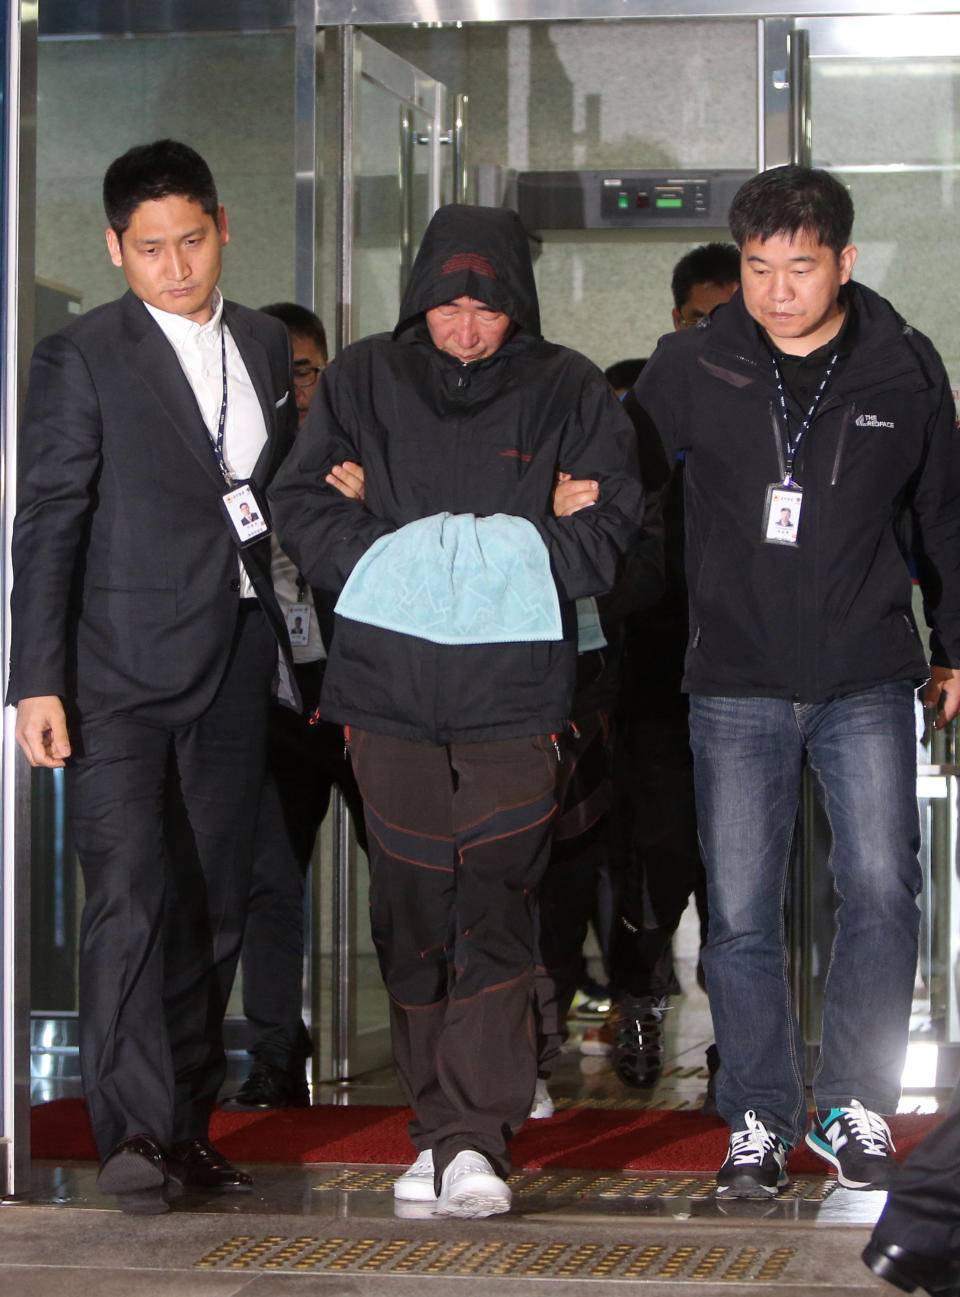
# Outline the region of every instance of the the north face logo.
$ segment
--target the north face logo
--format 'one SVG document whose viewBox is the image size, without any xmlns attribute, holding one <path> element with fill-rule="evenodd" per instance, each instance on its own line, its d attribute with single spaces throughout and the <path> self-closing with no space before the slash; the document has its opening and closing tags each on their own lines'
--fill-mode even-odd
<svg viewBox="0 0 960 1297">
<path fill-rule="evenodd" d="M 884 428 L 893 429 L 895 426 L 892 421 L 882 421 L 874 414 L 862 414 L 856 420 L 856 426 L 867 428 Z"/>
</svg>

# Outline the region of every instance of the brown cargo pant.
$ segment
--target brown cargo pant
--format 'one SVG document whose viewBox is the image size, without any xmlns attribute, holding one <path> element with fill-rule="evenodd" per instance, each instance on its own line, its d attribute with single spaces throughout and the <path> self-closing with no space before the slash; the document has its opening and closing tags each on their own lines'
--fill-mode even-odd
<svg viewBox="0 0 960 1297">
<path fill-rule="evenodd" d="M 372 933 L 390 1002 L 393 1058 L 407 1099 L 415 1114 L 409 1133 L 419 1151 L 432 1148 L 438 1188 L 442 1171 L 459 1151 L 470 1148 L 484 1154 L 502 1177 L 509 1172 L 508 1142 L 529 1113 L 537 1074 L 532 999 L 534 961 L 534 891 L 547 862 L 555 811 L 556 753 L 550 735 L 437 746 L 351 729 L 347 740 L 365 808 L 371 876 L 370 895 Z"/>
</svg>

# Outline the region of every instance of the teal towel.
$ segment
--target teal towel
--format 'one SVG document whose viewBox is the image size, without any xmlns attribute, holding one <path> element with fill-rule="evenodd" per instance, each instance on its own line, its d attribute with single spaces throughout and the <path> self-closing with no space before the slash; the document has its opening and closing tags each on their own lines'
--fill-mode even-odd
<svg viewBox="0 0 960 1297">
<path fill-rule="evenodd" d="M 537 529 L 527 519 L 501 514 L 484 517 L 441 513 L 409 524 L 377 540 L 356 564 L 344 587 L 335 609 L 339 616 L 446 645 L 531 641 L 557 641 L 563 638 L 559 602 L 546 547 Z"/>
</svg>

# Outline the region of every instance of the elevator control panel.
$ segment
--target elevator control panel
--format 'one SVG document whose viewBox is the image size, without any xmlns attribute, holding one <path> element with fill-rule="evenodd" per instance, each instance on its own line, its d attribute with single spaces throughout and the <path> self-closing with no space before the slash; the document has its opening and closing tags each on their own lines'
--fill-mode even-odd
<svg viewBox="0 0 960 1297">
<path fill-rule="evenodd" d="M 634 212 L 644 212 L 682 218 L 692 216 L 699 218 L 709 216 L 711 180 L 704 177 L 658 181 L 643 178 L 629 179 L 619 176 L 603 177 L 601 184 L 601 212 L 603 216 L 632 221 Z"/>
<path fill-rule="evenodd" d="M 517 176 L 517 206 L 522 219 L 529 230 L 680 227 L 726 227 L 730 203 L 739 186 L 754 173 L 747 171 L 621 171 L 519 172 Z"/>
</svg>

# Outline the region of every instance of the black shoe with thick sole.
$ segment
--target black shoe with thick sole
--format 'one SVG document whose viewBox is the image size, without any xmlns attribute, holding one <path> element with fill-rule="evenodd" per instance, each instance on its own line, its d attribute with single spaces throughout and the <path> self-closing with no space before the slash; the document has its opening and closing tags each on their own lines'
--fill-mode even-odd
<svg viewBox="0 0 960 1297">
<path fill-rule="evenodd" d="M 279 1109 L 294 1107 L 309 1107 L 311 1102 L 309 1089 L 305 1077 L 303 1064 L 286 1069 L 264 1062 L 255 1062 L 250 1074 L 237 1093 L 223 1102 L 224 1109 L 247 1111 Z"/>
<path fill-rule="evenodd" d="M 611 1055 L 612 1065 L 617 1076 L 625 1084 L 634 1088 L 648 1088 L 656 1084 L 662 1074 L 664 1059 L 663 1017 L 669 1006 L 667 996 L 645 996 L 641 997 L 624 997 L 618 1004 L 617 1032 Z"/>
<path fill-rule="evenodd" d="M 960 1297 L 960 1261 L 927 1257 L 902 1248 L 895 1244 L 882 1244 L 871 1239 L 862 1253 L 863 1262 L 873 1273 L 905 1292 L 911 1293 L 920 1288 L 933 1297 Z"/>
</svg>

